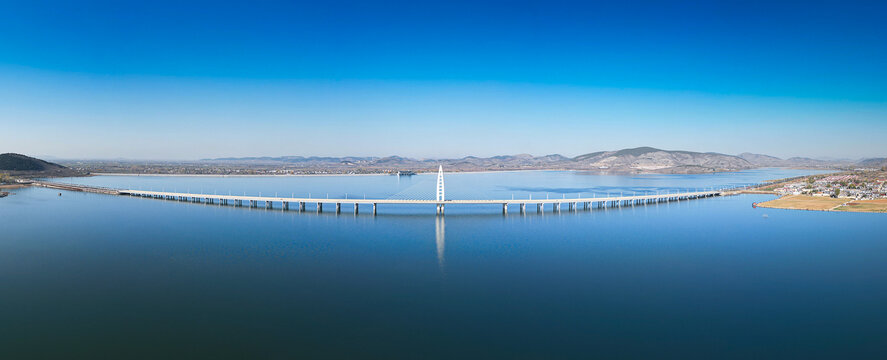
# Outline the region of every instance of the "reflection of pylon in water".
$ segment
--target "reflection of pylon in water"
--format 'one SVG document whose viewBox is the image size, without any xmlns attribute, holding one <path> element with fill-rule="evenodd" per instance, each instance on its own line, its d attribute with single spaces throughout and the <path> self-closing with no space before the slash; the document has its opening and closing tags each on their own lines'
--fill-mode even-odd
<svg viewBox="0 0 887 360">
<path fill-rule="evenodd" d="M 437 216 L 435 220 L 435 235 L 436 245 L 439 267 L 442 272 L 444 271 L 445 257 L 444 258 L 445 244 L 444 216 Z"/>
</svg>

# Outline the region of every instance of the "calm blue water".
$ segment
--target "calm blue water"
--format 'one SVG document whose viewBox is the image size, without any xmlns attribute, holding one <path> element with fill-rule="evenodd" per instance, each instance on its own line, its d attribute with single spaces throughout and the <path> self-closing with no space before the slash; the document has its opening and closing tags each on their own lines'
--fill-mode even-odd
<svg viewBox="0 0 887 360">
<path fill-rule="evenodd" d="M 450 208 L 443 219 L 427 209 L 380 210 L 380 215 L 285 212 L 67 192 L 28 188 L 0 200 L 0 358 L 136 357 L 269 358 L 649 358 L 676 357 L 737 358 L 847 358 L 880 357 L 887 332 L 887 218 L 882 214 L 832 213 L 751 208 L 751 203 L 772 197 L 748 195 L 606 210 L 501 216 L 493 211 Z M 728 174 L 675 176 L 603 176 L 556 172 L 447 175 L 447 191 L 466 196 L 569 194 L 580 191 L 634 191 L 738 184 L 797 174 L 797 170 L 770 170 Z M 69 181 L 108 186 L 214 187 L 267 192 L 367 192 L 367 196 L 394 196 L 425 180 L 376 177 L 212 178 L 96 177 Z"/>
</svg>

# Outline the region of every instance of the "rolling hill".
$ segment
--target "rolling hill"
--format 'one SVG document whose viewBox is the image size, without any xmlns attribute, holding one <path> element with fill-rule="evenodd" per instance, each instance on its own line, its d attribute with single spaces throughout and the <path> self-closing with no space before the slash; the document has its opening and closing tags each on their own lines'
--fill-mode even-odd
<svg viewBox="0 0 887 360">
<path fill-rule="evenodd" d="M 740 170 L 752 168 L 756 166 L 741 157 L 717 153 L 705 153 L 686 151 L 677 151 L 663 150 L 650 147 L 640 147 L 615 151 L 596 152 L 578 156 L 573 159 L 583 168 L 609 169 L 615 171 L 650 172 L 679 173 L 692 173 Z"/>
<path fill-rule="evenodd" d="M 75 176 L 84 174 L 61 165 L 60 165 L 24 155 L 13 153 L 0 154 L 0 172 L 7 173 L 11 175 L 38 176 Z"/>
</svg>

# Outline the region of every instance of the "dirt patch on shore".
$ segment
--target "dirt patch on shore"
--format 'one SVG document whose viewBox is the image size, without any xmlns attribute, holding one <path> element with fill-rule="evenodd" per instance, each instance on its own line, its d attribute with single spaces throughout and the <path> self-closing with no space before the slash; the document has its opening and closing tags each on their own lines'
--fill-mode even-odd
<svg viewBox="0 0 887 360">
<path fill-rule="evenodd" d="M 29 185 L 15 184 L 7 184 L 5 185 L 0 185 L 0 189 L 17 189 L 25 187 Z"/>
<path fill-rule="evenodd" d="M 861 212 L 887 213 L 887 199 L 879 199 L 875 200 L 860 200 L 849 203 L 836 209 L 838 211 Z"/>
<path fill-rule="evenodd" d="M 757 204 L 758 207 L 803 210 L 817 210 L 822 211 L 831 210 L 851 200 L 847 199 L 834 198 L 828 197 L 819 197 L 800 195 L 788 195 L 777 199 Z"/>
</svg>

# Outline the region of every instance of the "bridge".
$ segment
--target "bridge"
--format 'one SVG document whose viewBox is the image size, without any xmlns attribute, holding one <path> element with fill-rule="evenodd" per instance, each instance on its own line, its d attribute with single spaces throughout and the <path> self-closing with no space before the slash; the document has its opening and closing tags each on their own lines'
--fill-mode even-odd
<svg viewBox="0 0 887 360">
<path fill-rule="evenodd" d="M 305 211 L 309 204 L 317 212 L 323 212 L 324 205 L 335 205 L 335 213 L 341 213 L 344 204 L 352 209 L 355 214 L 359 213 L 360 206 L 371 207 L 373 215 L 377 213 L 379 205 L 392 204 L 435 205 L 438 213 L 443 214 L 445 205 L 501 205 L 503 213 L 507 214 L 510 206 L 517 206 L 520 213 L 526 213 L 528 205 L 535 206 L 537 212 L 544 213 L 546 207 L 555 212 L 560 212 L 565 205 L 567 211 L 586 210 L 597 208 L 618 207 L 697 199 L 722 195 L 720 191 L 701 191 L 647 195 L 604 197 L 571 198 L 559 199 L 461 200 L 423 200 L 314 198 L 220 195 L 134 190 L 118 190 L 119 194 L 160 199 L 210 204 L 272 208 L 278 207 L 286 211 L 297 206 L 298 211 Z"/>
<path fill-rule="evenodd" d="M 343 198 L 279 197 L 241 195 L 227 195 L 122 189 L 115 189 L 41 181 L 34 181 L 33 185 L 69 191 L 80 191 L 116 195 L 123 195 L 186 202 L 258 208 L 306 211 L 310 208 L 319 213 L 323 212 L 324 205 L 333 205 L 337 214 L 342 212 L 343 204 L 357 215 L 362 205 L 366 209 L 371 206 L 372 214 L 376 215 L 380 205 L 393 204 L 416 205 L 435 205 L 438 214 L 443 214 L 446 205 L 500 205 L 504 214 L 508 213 L 509 207 L 516 206 L 521 214 L 526 213 L 528 207 L 535 207 L 536 213 L 544 213 L 547 206 L 551 212 L 560 212 L 565 207 L 567 211 L 589 210 L 593 209 L 653 204 L 720 196 L 725 193 L 720 190 L 673 192 L 626 196 L 584 197 L 553 199 L 506 199 L 454 200 L 445 198 L 443 172 L 441 167 L 438 174 L 435 200 L 397 199 L 365 199 Z"/>
</svg>

